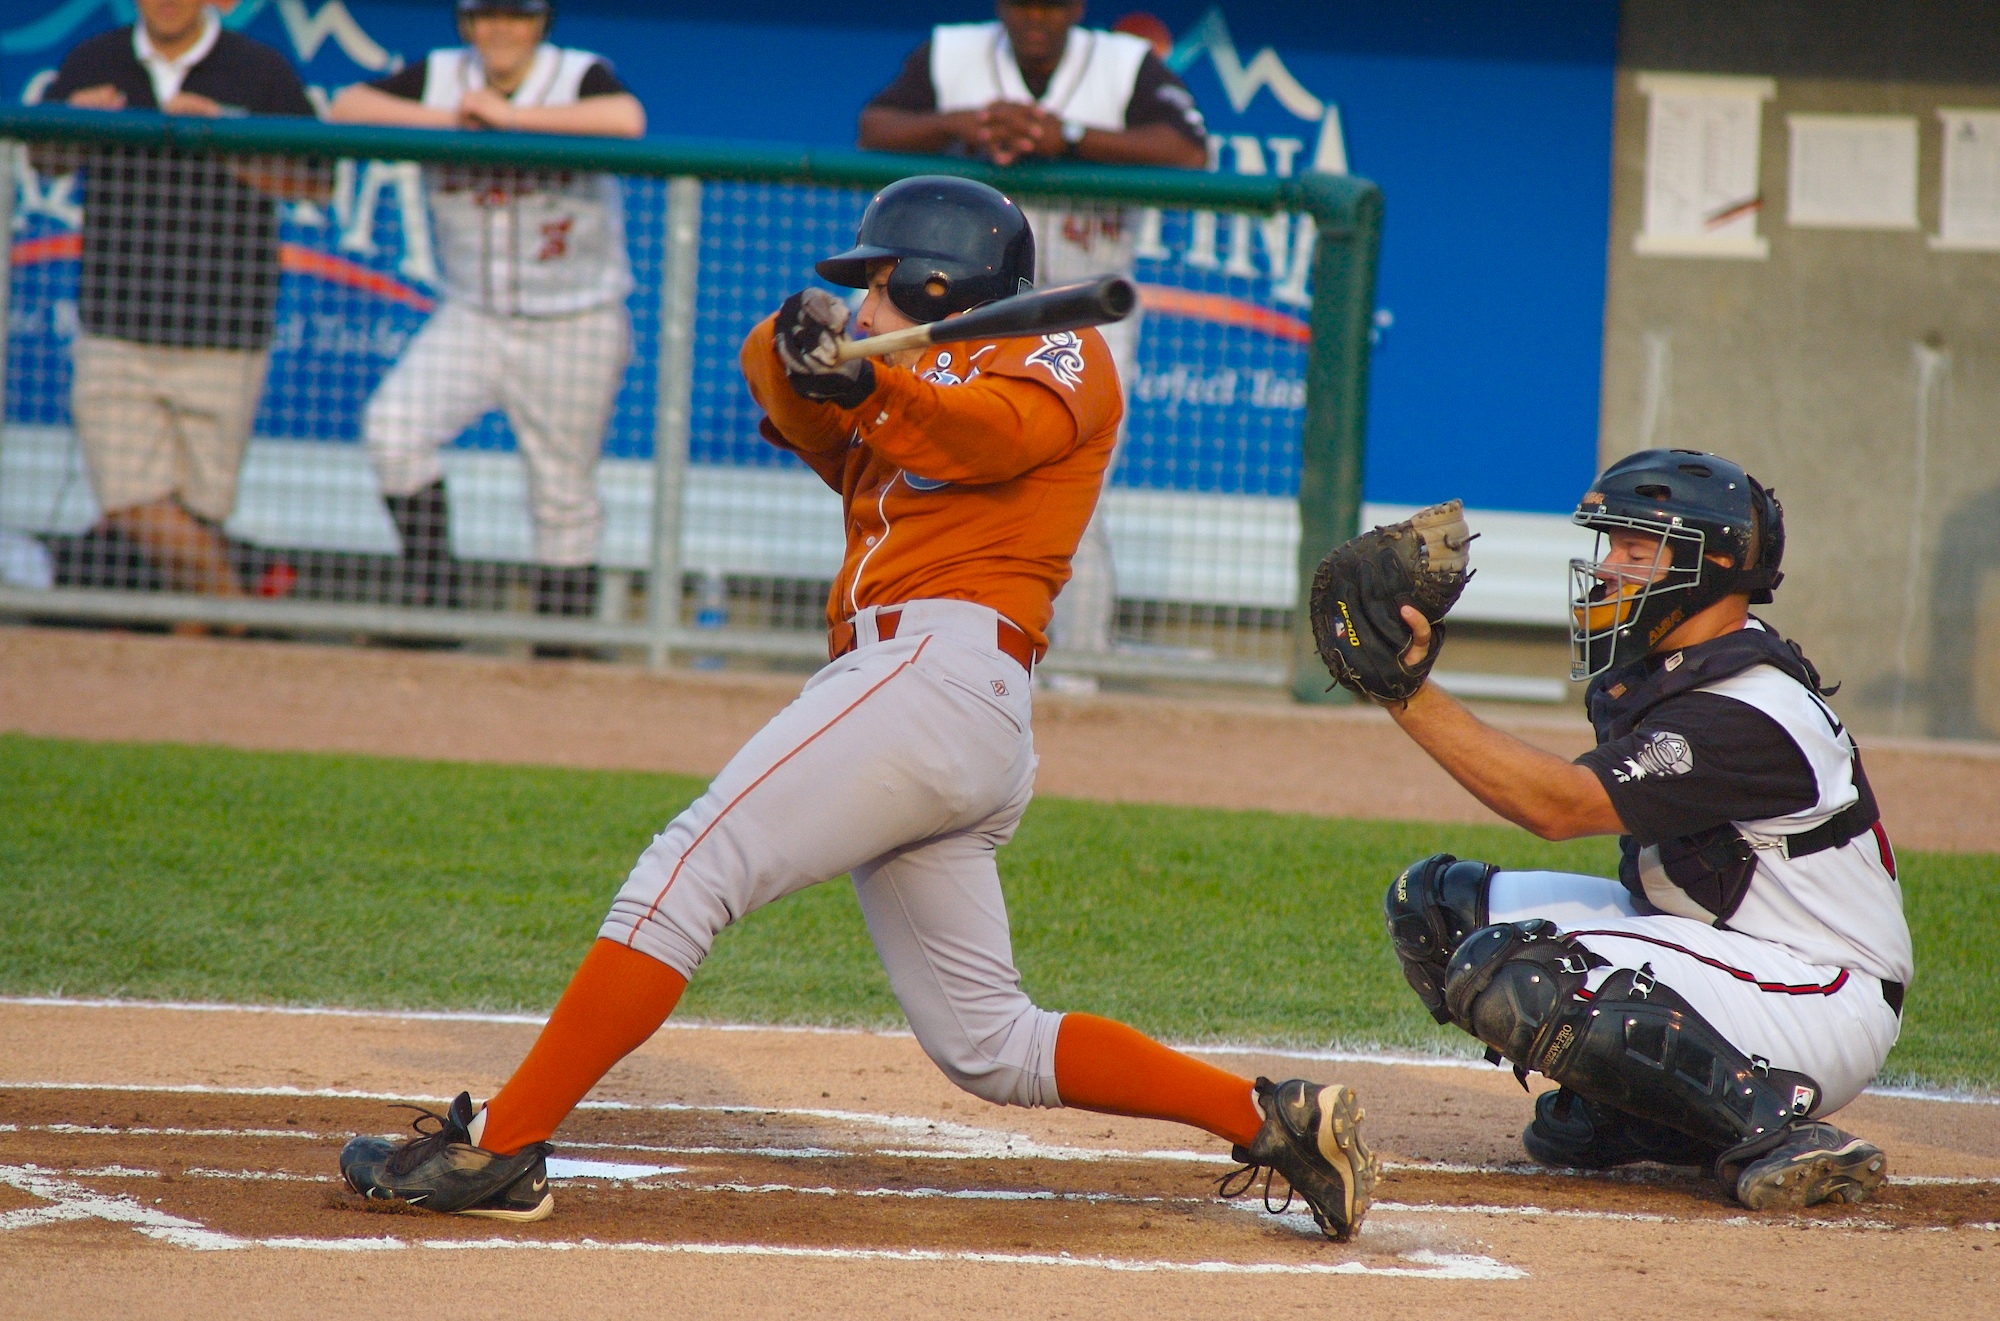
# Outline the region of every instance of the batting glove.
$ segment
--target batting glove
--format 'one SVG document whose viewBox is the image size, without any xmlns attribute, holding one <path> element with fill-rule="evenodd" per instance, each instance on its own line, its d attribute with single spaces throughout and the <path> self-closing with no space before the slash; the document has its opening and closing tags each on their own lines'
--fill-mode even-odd
<svg viewBox="0 0 2000 1321">
<path fill-rule="evenodd" d="M 849 315 L 846 305 L 830 293 L 816 288 L 795 293 L 782 305 L 776 318 L 774 346 L 792 387 L 804 399 L 834 403 L 845 408 L 857 407 L 876 387 L 872 361 L 863 357 L 840 363 L 836 356 Z"/>
</svg>

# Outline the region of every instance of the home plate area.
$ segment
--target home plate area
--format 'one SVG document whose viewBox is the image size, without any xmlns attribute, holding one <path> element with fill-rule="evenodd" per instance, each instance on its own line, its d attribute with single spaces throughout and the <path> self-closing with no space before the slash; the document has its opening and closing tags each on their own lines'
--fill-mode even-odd
<svg viewBox="0 0 2000 1321">
<path fill-rule="evenodd" d="M 1066 1148 L 946 1121 L 845 1111 L 714 1106 L 587 1104 L 565 1125 L 550 1172 L 557 1185 L 557 1216 L 526 1227 L 365 1202 L 338 1181 L 336 1152 L 353 1132 L 389 1132 L 413 1114 L 391 1097 L 259 1089 L 103 1088 L 51 1083 L 0 1087 L 0 1233 L 136 1233 L 183 1249 L 589 1251 L 876 1261 L 957 1261 L 1105 1271 L 1275 1275 L 1380 1275 L 1470 1282 L 1520 1280 L 1528 1271 L 1484 1252 L 1474 1235 L 1496 1220 L 1551 1218 L 1644 1224 L 1741 1223 L 1741 1212 L 1691 1172 L 1657 1170 L 1611 1178 L 1387 1161 L 1372 1217 L 1352 1244 L 1334 1245 L 1320 1236 L 1300 1206 L 1273 1217 L 1258 1196 L 1218 1200 L 1213 1181 L 1230 1167 L 1208 1154 Z M 1894 1184 L 1865 1206 L 1820 1208 L 1793 1222 L 1849 1230 L 1955 1227 L 1992 1219 L 1992 1187 L 1984 1180 Z M 408 1102 L 442 1109 L 441 1097 Z"/>
</svg>

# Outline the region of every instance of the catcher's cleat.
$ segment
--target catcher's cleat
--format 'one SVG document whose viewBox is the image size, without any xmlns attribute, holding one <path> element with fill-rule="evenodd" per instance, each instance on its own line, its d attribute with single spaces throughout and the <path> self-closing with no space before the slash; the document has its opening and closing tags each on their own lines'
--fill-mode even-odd
<svg viewBox="0 0 2000 1321">
<path fill-rule="evenodd" d="M 1878 1147 L 1825 1122 L 1809 1121 L 1794 1124 L 1780 1143 L 1741 1168 L 1734 1181 L 1735 1198 L 1749 1210 L 1800 1209 L 1838 1199 L 1850 1203 L 1860 1203 L 1887 1178 L 1887 1158 Z"/>
<path fill-rule="evenodd" d="M 1723 1150 L 1657 1123 L 1587 1100 L 1566 1088 L 1543 1092 L 1537 1099 L 1534 1121 L 1522 1132 L 1522 1143 L 1531 1159 L 1546 1167 L 1598 1171 L 1647 1160 L 1668 1165 L 1711 1167 Z"/>
<path fill-rule="evenodd" d="M 1377 1161 L 1363 1143 L 1357 1129 L 1364 1115 L 1351 1089 L 1339 1084 L 1322 1086 L 1299 1078 L 1276 1085 L 1261 1076 L 1255 1082 L 1256 1095 L 1266 1120 L 1251 1144 L 1234 1146 L 1231 1155 L 1243 1165 L 1219 1181 L 1220 1196 L 1238 1197 L 1255 1186 L 1258 1171 L 1267 1171 L 1263 1186 L 1266 1209 L 1279 1214 L 1289 1207 L 1294 1193 L 1305 1201 L 1321 1230 L 1337 1242 L 1345 1242 L 1357 1231 L 1369 1205 L 1377 1176 Z M 1284 1176 L 1290 1188 L 1282 1206 L 1270 1205 L 1271 1174 Z"/>
<path fill-rule="evenodd" d="M 347 1142 L 339 1157 L 340 1172 L 349 1187 L 372 1201 L 398 1201 L 420 1209 L 526 1223 L 541 1220 L 552 1213 L 554 1198 L 549 1190 L 546 1157 L 552 1149 L 549 1143 L 534 1143 L 513 1154 L 503 1156 L 472 1145 L 468 1128 L 475 1114 L 469 1094 L 461 1093 L 443 1115 L 423 1109 L 411 1126 L 420 1136 L 400 1141 L 361 1135 Z"/>
</svg>

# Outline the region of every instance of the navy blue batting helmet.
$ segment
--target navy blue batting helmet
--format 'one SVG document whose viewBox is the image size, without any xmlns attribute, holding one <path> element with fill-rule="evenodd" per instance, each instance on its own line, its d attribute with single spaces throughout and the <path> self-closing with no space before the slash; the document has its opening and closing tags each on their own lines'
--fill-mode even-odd
<svg viewBox="0 0 2000 1321">
<path fill-rule="evenodd" d="M 894 258 L 898 263 L 888 282 L 888 294 L 894 306 L 919 323 L 931 322 L 1032 288 L 1036 257 L 1033 233 L 1019 207 L 1002 193 L 983 183 L 951 176 L 935 175 L 904 179 L 881 190 L 864 211 L 853 248 L 816 263 L 817 273 L 832 284 L 866 289 L 870 262 Z"/>
</svg>

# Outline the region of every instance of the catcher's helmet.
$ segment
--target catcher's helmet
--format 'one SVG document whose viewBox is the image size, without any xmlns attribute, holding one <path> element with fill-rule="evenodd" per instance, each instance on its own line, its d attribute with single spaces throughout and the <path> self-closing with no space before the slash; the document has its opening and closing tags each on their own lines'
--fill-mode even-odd
<svg viewBox="0 0 2000 1321">
<path fill-rule="evenodd" d="M 853 248 L 816 263 L 817 274 L 835 285 L 866 289 L 870 260 L 899 258 L 887 288 L 891 303 L 917 322 L 928 323 L 1031 288 L 1036 260 L 1034 237 L 1018 205 L 997 190 L 979 182 L 934 174 L 902 180 L 879 191 L 864 212 Z"/>
<path fill-rule="evenodd" d="M 1586 679 L 1645 656 L 1681 622 L 1730 594 L 1747 593 L 1753 604 L 1767 603 L 1782 580 L 1783 510 L 1775 496 L 1732 461 L 1701 451 L 1657 449 L 1634 454 L 1605 469 L 1579 503 L 1572 520 L 1599 533 L 1598 554 L 1591 560 L 1571 560 L 1571 678 Z M 1614 567 L 1602 564 L 1606 533 L 1627 529 L 1663 539 L 1655 565 Z M 1729 568 L 1706 559 L 1710 553 L 1729 556 Z"/>
</svg>

